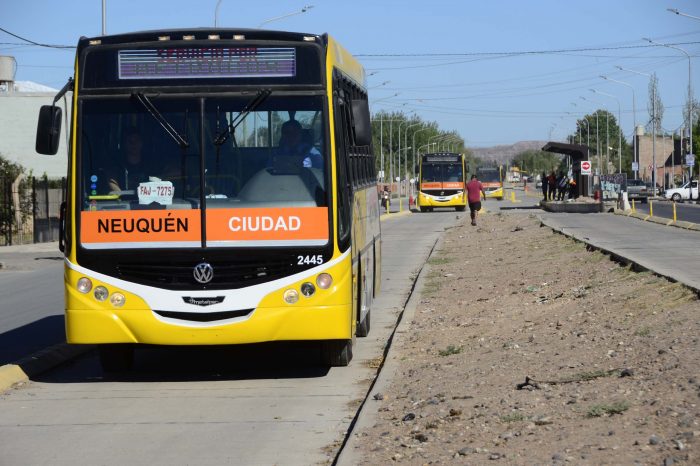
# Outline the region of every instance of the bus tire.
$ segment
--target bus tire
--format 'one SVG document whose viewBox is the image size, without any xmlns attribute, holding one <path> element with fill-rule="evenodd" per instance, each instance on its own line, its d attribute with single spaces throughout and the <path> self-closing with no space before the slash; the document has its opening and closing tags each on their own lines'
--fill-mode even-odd
<svg viewBox="0 0 700 466">
<path fill-rule="evenodd" d="M 322 342 L 321 349 L 321 353 L 322 365 L 330 367 L 343 367 L 348 365 L 352 359 L 353 355 L 352 350 L 352 339 L 346 340 L 329 340 Z"/>
<path fill-rule="evenodd" d="M 464 212 L 466 210 L 466 206 L 458 206 L 454 209 L 456 209 L 456 211 L 460 212 Z"/>
<path fill-rule="evenodd" d="M 98 346 L 99 357 L 101 366 L 104 372 L 115 373 L 128 371 L 133 367 L 134 357 L 134 347 L 130 344 L 102 344 Z"/>
<path fill-rule="evenodd" d="M 369 335 L 371 324 L 370 320 L 371 316 L 371 309 L 367 311 L 365 318 L 357 324 L 356 331 L 356 337 L 365 337 Z"/>
<path fill-rule="evenodd" d="M 423 206 L 419 206 L 420 212 L 424 213 L 427 212 L 428 208 Z"/>
</svg>

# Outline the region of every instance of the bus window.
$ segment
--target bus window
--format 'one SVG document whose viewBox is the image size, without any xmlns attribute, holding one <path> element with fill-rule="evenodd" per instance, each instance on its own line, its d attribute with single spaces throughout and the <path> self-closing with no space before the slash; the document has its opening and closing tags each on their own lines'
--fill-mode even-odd
<svg viewBox="0 0 700 466">
<path fill-rule="evenodd" d="M 444 166 L 444 181 L 449 182 L 463 182 L 463 172 L 461 164 L 450 164 Z"/>
<path fill-rule="evenodd" d="M 187 143 L 187 148 L 180 145 L 143 106 L 139 105 L 133 98 L 120 99 L 88 99 L 82 103 L 83 121 L 80 141 L 81 163 L 80 189 L 82 210 L 100 210 L 129 209 L 151 207 L 191 208 L 196 207 L 199 188 L 199 138 L 197 101 L 181 98 L 152 98 L 153 104 L 164 118 Z"/>
<path fill-rule="evenodd" d="M 314 96 L 299 97 L 277 96 L 273 94 L 238 123 L 232 135 L 221 144 L 217 144 L 217 137 L 231 125 L 248 102 L 246 98 L 226 99 L 208 99 L 206 104 L 205 171 L 207 208 L 307 206 L 319 207 L 328 205 L 326 193 L 326 153 L 323 138 L 322 99 Z"/>
</svg>

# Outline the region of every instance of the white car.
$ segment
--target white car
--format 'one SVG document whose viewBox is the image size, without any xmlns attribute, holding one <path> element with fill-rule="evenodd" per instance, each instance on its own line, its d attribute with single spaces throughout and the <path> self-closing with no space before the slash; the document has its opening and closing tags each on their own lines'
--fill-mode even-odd
<svg viewBox="0 0 700 466">
<path fill-rule="evenodd" d="M 664 197 L 679 203 L 682 200 L 686 200 L 690 199 L 690 191 L 689 187 L 690 183 L 685 183 L 682 187 L 673 189 L 669 189 L 664 192 Z M 693 179 L 692 184 L 692 198 L 696 200 L 698 199 L 698 181 Z"/>
</svg>

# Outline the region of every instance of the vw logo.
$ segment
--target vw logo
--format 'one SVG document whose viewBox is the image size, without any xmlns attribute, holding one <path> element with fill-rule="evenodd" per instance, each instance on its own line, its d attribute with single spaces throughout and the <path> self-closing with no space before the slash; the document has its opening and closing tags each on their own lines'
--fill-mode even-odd
<svg viewBox="0 0 700 466">
<path fill-rule="evenodd" d="M 195 266 L 193 271 L 193 275 L 196 281 L 203 284 L 209 283 L 213 278 L 214 272 L 213 267 L 208 263 L 204 262 Z"/>
</svg>

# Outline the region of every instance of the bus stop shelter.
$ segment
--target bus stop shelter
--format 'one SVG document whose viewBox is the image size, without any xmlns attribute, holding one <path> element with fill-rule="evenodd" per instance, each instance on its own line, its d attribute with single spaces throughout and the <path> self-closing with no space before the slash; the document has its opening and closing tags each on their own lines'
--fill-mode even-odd
<svg viewBox="0 0 700 466">
<path fill-rule="evenodd" d="M 571 157 L 572 176 L 575 180 L 578 188 L 578 194 L 581 196 L 591 196 L 592 192 L 592 175 L 581 175 L 581 162 L 585 160 L 589 160 L 590 149 L 587 145 L 573 144 L 569 144 L 549 141 L 540 150 L 547 152 L 562 154 Z"/>
</svg>

